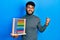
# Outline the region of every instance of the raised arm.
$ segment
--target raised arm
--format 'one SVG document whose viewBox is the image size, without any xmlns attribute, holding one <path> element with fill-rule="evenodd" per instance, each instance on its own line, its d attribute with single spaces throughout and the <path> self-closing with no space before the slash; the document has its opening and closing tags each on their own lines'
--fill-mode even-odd
<svg viewBox="0 0 60 40">
<path fill-rule="evenodd" d="M 47 18 L 45 23 L 43 27 L 41 24 L 39 19 L 39 21 L 37 27 L 40 32 L 43 32 L 47 27 L 50 21 L 50 20 L 51 19 Z"/>
</svg>

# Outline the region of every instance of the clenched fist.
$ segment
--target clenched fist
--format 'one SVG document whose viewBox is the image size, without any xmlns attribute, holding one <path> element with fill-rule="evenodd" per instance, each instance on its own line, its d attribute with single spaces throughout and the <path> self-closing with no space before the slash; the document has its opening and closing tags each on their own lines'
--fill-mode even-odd
<svg viewBox="0 0 60 40">
<path fill-rule="evenodd" d="M 48 25 L 50 21 L 50 18 L 46 18 L 46 25 Z"/>
</svg>

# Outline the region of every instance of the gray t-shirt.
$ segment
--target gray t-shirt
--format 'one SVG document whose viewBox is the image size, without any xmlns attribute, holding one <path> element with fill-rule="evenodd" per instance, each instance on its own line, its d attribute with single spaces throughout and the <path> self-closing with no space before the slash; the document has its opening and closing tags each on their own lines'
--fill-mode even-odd
<svg viewBox="0 0 60 40">
<path fill-rule="evenodd" d="M 46 29 L 46 25 L 45 25 L 42 27 L 40 23 L 40 19 L 36 16 L 32 15 L 28 16 L 30 15 L 24 15 L 26 16 L 22 17 L 26 19 L 26 35 L 24 35 L 22 36 L 22 40 L 37 40 L 37 29 L 41 32 L 42 32 Z"/>
</svg>

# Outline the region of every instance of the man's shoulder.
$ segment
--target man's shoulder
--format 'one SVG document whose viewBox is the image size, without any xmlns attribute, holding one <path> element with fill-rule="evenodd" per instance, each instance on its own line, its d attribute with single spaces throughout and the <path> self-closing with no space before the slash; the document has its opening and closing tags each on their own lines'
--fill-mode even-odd
<svg viewBox="0 0 60 40">
<path fill-rule="evenodd" d="M 33 15 L 34 17 L 35 18 L 39 20 L 40 18 L 37 16 Z"/>
<path fill-rule="evenodd" d="M 23 16 L 21 17 L 24 18 L 27 16 L 25 15 Z"/>
</svg>

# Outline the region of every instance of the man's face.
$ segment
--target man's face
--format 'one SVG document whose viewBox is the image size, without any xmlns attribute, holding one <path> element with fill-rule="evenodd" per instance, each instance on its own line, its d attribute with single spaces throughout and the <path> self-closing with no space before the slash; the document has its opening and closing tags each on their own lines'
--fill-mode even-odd
<svg viewBox="0 0 60 40">
<path fill-rule="evenodd" d="M 27 5 L 26 10 L 29 15 L 33 14 L 34 10 L 34 6 L 31 5 Z"/>
</svg>

